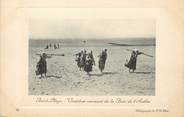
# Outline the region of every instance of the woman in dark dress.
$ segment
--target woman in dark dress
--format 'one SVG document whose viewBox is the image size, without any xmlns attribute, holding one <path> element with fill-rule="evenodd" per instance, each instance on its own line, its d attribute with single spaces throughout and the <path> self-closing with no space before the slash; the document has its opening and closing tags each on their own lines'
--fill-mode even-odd
<svg viewBox="0 0 184 117">
<path fill-rule="evenodd" d="M 131 72 L 131 69 L 133 73 L 136 69 L 137 59 L 138 55 L 142 54 L 142 52 L 140 52 L 136 49 L 134 49 L 131 54 L 130 60 L 128 61 L 129 62 L 124 65 L 129 68 L 129 72 Z"/>
<path fill-rule="evenodd" d="M 81 56 L 81 59 L 80 64 L 83 69 L 84 67 L 86 62 L 86 58 L 87 54 L 86 55 L 86 50 L 84 50 Z"/>
<path fill-rule="evenodd" d="M 93 52 L 92 50 L 89 54 L 88 52 L 88 56 L 92 59 L 93 65 L 95 65 L 95 60 L 94 59 Z"/>
<path fill-rule="evenodd" d="M 41 75 L 42 78 L 42 74 L 44 74 L 46 78 L 47 69 L 47 65 L 46 58 L 47 56 L 44 52 L 40 57 L 40 59 L 37 64 L 36 69 L 37 67 L 36 74 L 37 75 Z"/>
<path fill-rule="evenodd" d="M 82 67 L 82 65 L 81 61 L 82 57 L 83 51 L 80 52 L 74 55 L 76 55 L 76 60 L 75 60 L 77 63 L 77 65 L 80 71 Z"/>
<path fill-rule="evenodd" d="M 99 68 L 102 73 L 103 71 L 104 70 L 107 57 L 107 49 L 104 49 L 100 55 L 98 56 L 99 58 L 99 62 L 98 60 L 99 66 Z"/>
<path fill-rule="evenodd" d="M 88 55 L 86 59 L 86 61 L 84 67 L 84 71 L 88 72 L 86 73 L 88 74 L 90 74 L 88 73 L 92 71 L 93 63 L 93 62 L 92 58 Z"/>
</svg>

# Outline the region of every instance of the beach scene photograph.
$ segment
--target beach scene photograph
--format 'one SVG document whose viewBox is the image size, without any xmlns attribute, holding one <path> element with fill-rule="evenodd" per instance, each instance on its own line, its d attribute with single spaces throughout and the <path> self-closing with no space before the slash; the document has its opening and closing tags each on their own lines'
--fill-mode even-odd
<svg viewBox="0 0 184 117">
<path fill-rule="evenodd" d="M 35 19 L 33 18 L 29 20 L 29 47 L 28 86 L 28 91 L 29 95 L 58 96 L 155 96 L 155 74 L 156 65 L 155 67 L 156 53 L 156 25 L 155 20 L 147 19 L 124 19 L 120 20 L 104 19 L 62 19 Z"/>
</svg>

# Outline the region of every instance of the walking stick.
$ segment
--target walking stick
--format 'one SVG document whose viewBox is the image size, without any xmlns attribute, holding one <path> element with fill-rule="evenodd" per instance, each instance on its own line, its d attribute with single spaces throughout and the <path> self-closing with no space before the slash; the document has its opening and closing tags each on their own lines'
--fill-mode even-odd
<svg viewBox="0 0 184 117">
<path fill-rule="evenodd" d="M 154 57 L 154 56 L 146 54 L 142 52 L 142 54 L 147 56 L 150 57 Z"/>
<path fill-rule="evenodd" d="M 141 52 L 143 55 L 151 57 L 155 57 L 154 56 L 147 54 L 143 52 Z M 125 50 L 129 51 L 133 51 L 134 50 L 128 49 Z"/>
</svg>

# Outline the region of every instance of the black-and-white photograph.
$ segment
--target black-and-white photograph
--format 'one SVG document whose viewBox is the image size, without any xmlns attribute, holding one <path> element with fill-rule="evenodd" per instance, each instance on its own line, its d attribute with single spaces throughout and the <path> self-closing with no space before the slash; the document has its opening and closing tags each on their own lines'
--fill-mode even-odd
<svg viewBox="0 0 184 117">
<path fill-rule="evenodd" d="M 155 96 L 155 63 L 156 55 L 155 57 L 156 39 L 156 27 L 155 20 L 147 19 L 124 19 L 120 20 L 104 19 L 65 19 L 61 20 L 55 19 L 29 19 L 29 69 L 28 88 L 29 95 L 70 96 Z"/>
</svg>

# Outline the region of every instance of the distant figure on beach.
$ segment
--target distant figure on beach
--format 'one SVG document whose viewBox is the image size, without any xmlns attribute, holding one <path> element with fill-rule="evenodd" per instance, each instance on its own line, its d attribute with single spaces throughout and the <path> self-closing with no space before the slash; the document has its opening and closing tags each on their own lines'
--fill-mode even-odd
<svg viewBox="0 0 184 117">
<path fill-rule="evenodd" d="M 82 66 L 81 62 L 82 60 L 83 51 L 80 52 L 74 55 L 76 55 L 76 60 L 75 60 L 77 63 L 77 67 L 78 65 L 79 70 L 81 70 Z"/>
<path fill-rule="evenodd" d="M 60 47 L 59 42 L 57 45 L 58 50 Z"/>
<path fill-rule="evenodd" d="M 47 43 L 45 50 L 46 49 L 50 48 L 49 47 Z"/>
<path fill-rule="evenodd" d="M 47 56 L 46 53 L 42 53 L 44 54 L 40 55 L 40 59 L 37 64 L 36 67 L 37 68 L 35 72 L 36 72 L 36 75 L 41 75 L 41 79 L 43 77 L 42 74 L 44 74 L 46 78 L 47 68 L 47 64 L 46 60 Z"/>
<path fill-rule="evenodd" d="M 54 49 L 57 49 L 57 47 L 55 43 L 54 45 Z"/>
<path fill-rule="evenodd" d="M 102 73 L 103 71 L 104 70 L 107 57 L 107 49 L 104 49 L 98 57 L 99 57 L 99 62 L 98 60 L 99 64 L 99 68 Z"/>
<path fill-rule="evenodd" d="M 129 71 L 131 74 L 131 69 L 133 73 L 136 69 L 137 59 L 138 55 L 142 54 L 142 52 L 138 52 L 140 51 L 138 49 L 134 49 L 131 54 L 131 56 L 129 60 L 130 61 L 126 60 L 127 64 L 126 62 L 125 65 L 128 69 L 129 67 Z"/>
<path fill-rule="evenodd" d="M 89 76 L 89 72 L 93 71 L 92 70 L 92 68 L 94 64 L 92 59 L 89 54 L 86 56 L 86 61 L 84 67 L 84 71 L 86 71 Z"/>
<path fill-rule="evenodd" d="M 49 47 L 52 48 L 52 44 L 50 44 Z"/>
</svg>

